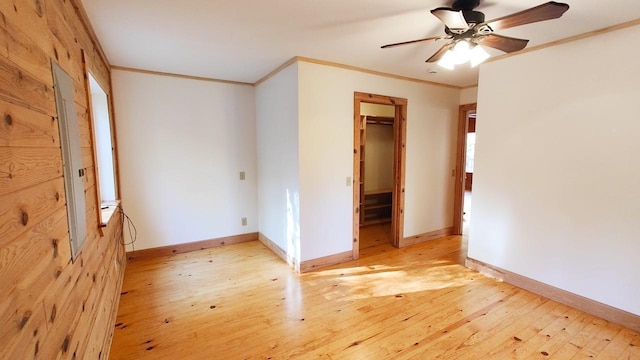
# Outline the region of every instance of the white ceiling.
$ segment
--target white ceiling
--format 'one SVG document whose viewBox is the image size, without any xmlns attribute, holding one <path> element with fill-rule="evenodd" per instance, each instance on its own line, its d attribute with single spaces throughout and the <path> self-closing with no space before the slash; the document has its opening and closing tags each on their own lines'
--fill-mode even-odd
<svg viewBox="0 0 640 360">
<path fill-rule="evenodd" d="M 83 0 L 84 6 L 99 39 L 112 65 L 164 72 L 253 83 L 296 55 L 409 77 L 460 86 L 477 84 L 477 70 L 466 66 L 449 71 L 424 62 L 442 43 L 428 42 L 381 50 L 381 45 L 443 34 L 443 26 L 438 19 L 429 13 L 429 9 L 452 4 L 448 0 L 205 0 Z M 527 25 L 498 32 L 504 35 L 529 39 L 529 47 L 640 18 L 640 0 L 567 0 L 571 8 L 559 19 Z M 488 20 L 526 9 L 547 2 L 543 0 L 484 0 L 476 10 L 484 12 Z"/>
</svg>

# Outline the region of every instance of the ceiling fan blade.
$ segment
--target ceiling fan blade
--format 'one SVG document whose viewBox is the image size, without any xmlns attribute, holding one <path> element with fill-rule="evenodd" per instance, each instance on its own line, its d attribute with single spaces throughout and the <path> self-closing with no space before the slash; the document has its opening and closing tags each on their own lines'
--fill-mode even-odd
<svg viewBox="0 0 640 360">
<path fill-rule="evenodd" d="M 461 10 L 456 10 L 448 8 L 438 8 L 431 10 L 432 14 L 437 17 L 451 30 L 455 30 L 466 31 L 469 27 L 468 23 L 467 23 Z"/>
<path fill-rule="evenodd" d="M 449 48 L 450 44 L 445 44 L 428 59 L 427 58 L 426 62 L 431 63 L 439 61 Z"/>
<path fill-rule="evenodd" d="M 561 3 L 550 1 L 550 2 L 525 10 L 486 22 L 494 31 L 513 27 L 536 22 L 559 18 L 569 9 L 569 5 L 565 3 Z"/>
<path fill-rule="evenodd" d="M 486 36 L 480 43 L 481 45 L 490 47 L 509 53 L 521 50 L 528 44 L 529 40 L 509 37 L 500 35 L 494 33 Z"/>
<path fill-rule="evenodd" d="M 415 43 L 432 40 L 437 40 L 443 38 L 443 36 L 437 36 L 435 37 L 431 37 L 415 40 L 408 41 L 404 42 L 389 44 L 383 46 L 380 48 L 388 48 L 405 45 Z"/>
</svg>

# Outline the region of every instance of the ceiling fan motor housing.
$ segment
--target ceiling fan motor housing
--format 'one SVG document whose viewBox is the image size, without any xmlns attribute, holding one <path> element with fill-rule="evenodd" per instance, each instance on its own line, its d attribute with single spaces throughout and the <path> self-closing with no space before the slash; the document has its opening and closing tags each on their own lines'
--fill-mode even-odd
<svg viewBox="0 0 640 360">
<path fill-rule="evenodd" d="M 480 0 L 457 0 L 453 2 L 452 7 L 453 9 L 457 10 L 470 11 L 479 6 L 480 2 Z"/>
<path fill-rule="evenodd" d="M 463 15 L 465 19 L 468 24 L 477 24 L 482 23 L 485 21 L 485 17 L 484 13 L 477 11 L 469 10 L 467 11 L 463 10 Z"/>
</svg>

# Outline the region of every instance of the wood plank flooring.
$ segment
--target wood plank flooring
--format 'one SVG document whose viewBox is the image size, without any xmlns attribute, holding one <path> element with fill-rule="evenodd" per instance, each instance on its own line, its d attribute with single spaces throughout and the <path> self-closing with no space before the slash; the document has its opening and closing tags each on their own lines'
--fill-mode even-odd
<svg viewBox="0 0 640 360">
<path fill-rule="evenodd" d="M 301 275 L 295 273 L 258 241 L 160 258 L 133 261 L 127 266 L 110 359 L 512 359 L 640 359 L 640 334 L 510 285 L 485 277 L 461 266 L 467 251 L 464 239 L 454 236 L 397 250 L 389 245 L 388 226 L 362 227 L 360 260 Z"/>
</svg>

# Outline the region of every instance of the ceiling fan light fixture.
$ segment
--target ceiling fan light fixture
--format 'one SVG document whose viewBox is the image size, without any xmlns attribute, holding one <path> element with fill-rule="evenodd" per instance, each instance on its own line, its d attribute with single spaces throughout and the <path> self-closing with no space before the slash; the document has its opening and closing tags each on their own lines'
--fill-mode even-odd
<svg viewBox="0 0 640 360">
<path fill-rule="evenodd" d="M 445 53 L 442 57 L 437 63 L 440 66 L 444 68 L 449 70 L 453 70 L 455 66 L 455 56 L 452 50 L 450 49 L 445 52 Z"/>
<path fill-rule="evenodd" d="M 469 53 L 470 62 L 472 67 L 475 67 L 489 58 L 491 56 L 479 45 L 477 45 L 473 47 L 473 48 Z"/>
<path fill-rule="evenodd" d="M 468 41 L 462 40 L 464 41 L 458 41 L 453 48 L 453 52 L 454 60 L 455 64 L 458 65 L 466 63 L 470 58 L 470 46 Z"/>
<path fill-rule="evenodd" d="M 460 40 L 453 47 L 446 51 L 442 58 L 438 61 L 438 65 L 449 70 L 453 70 L 455 66 L 470 62 L 471 66 L 474 67 L 487 60 L 490 56 L 480 45 L 474 44 L 466 40 Z"/>
</svg>

